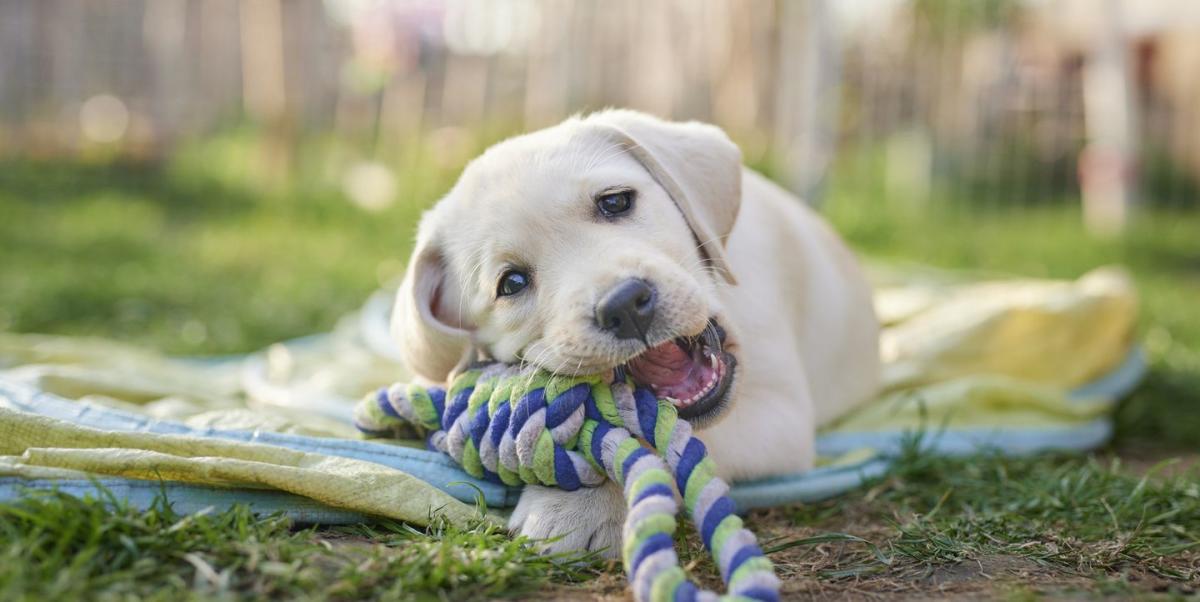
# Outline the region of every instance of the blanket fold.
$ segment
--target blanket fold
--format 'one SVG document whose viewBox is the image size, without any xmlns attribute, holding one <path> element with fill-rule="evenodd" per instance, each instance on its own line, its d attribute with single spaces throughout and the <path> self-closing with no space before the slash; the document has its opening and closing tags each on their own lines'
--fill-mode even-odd
<svg viewBox="0 0 1200 602">
<path fill-rule="evenodd" d="M 95 429 L 30 413 L 0 408 L 0 475 L 45 478 L 66 477 L 66 472 L 209 485 L 220 487 L 269 488 L 302 496 L 329 506 L 355 512 L 398 519 L 417 524 L 426 524 L 434 511 L 460 523 L 472 519 L 479 511 L 407 473 L 367 461 L 291 450 L 284 447 L 211 438 Z"/>
</svg>

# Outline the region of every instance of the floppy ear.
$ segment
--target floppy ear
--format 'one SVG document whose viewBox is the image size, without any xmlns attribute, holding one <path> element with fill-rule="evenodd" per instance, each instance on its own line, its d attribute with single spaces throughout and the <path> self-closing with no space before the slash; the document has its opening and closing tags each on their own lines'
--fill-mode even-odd
<svg viewBox="0 0 1200 602">
<path fill-rule="evenodd" d="M 391 327 L 392 335 L 399 343 L 404 364 L 416 375 L 435 382 L 443 382 L 464 356 L 470 341 L 469 330 L 460 313 L 461 288 L 449 275 L 444 256 L 429 225 L 423 223 L 403 281 L 399 288 L 393 309 Z"/>
<path fill-rule="evenodd" d="M 697 122 L 669 122 L 641 113 L 625 110 L 612 110 L 590 115 L 585 122 L 596 124 L 640 162 L 669 194 L 685 218 L 697 240 L 701 253 L 726 281 L 732 284 L 736 282 L 725 254 L 724 245 L 737 217 L 741 200 L 742 163 L 740 150 L 719 127 Z"/>
</svg>

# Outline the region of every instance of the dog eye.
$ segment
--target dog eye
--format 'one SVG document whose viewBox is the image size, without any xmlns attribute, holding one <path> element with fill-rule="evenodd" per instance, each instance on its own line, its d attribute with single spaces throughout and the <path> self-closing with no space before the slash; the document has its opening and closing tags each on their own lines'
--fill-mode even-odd
<svg viewBox="0 0 1200 602">
<path fill-rule="evenodd" d="M 515 270 L 509 270 L 502 275 L 499 282 L 497 290 L 497 296 L 501 297 L 514 295 L 522 291 L 529 285 L 530 281 L 528 274 Z"/>
<path fill-rule="evenodd" d="M 622 214 L 628 211 L 632 208 L 635 194 L 633 190 L 621 190 L 619 191 L 607 192 L 602 194 L 596 198 L 596 204 L 601 213 L 607 217 L 611 217 Z"/>
</svg>

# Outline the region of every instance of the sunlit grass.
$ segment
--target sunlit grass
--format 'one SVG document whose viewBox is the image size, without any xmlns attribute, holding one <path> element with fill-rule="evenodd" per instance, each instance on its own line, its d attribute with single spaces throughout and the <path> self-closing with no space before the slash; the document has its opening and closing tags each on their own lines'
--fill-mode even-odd
<svg viewBox="0 0 1200 602">
<path fill-rule="evenodd" d="M 370 526 L 324 529 L 298 529 L 281 517 L 256 517 L 244 506 L 181 517 L 161 500 L 145 513 L 110 499 L 79 499 L 44 491 L 18 504 L 0 505 L 0 600 L 143 599 L 158 600 L 243 598 L 420 600 L 425 599 L 472 599 L 516 596 L 549 583 L 572 582 L 594 574 L 597 564 L 590 555 L 541 556 L 527 540 L 511 538 L 491 521 L 462 528 L 437 520 L 426 530 L 386 521 Z"/>
<path fill-rule="evenodd" d="M 1101 459 L 1082 455 L 1045 455 L 1033 457 L 1009 457 L 987 453 L 964 458 L 939 457 L 912 451 L 898 460 L 891 474 L 875 485 L 826 502 L 796 508 L 790 515 L 795 526 L 834 529 L 863 524 L 888 525 L 873 530 L 865 544 L 848 543 L 853 549 L 821 571 L 826 579 L 874 577 L 881 579 L 921 579 L 941 568 L 965 563 L 986 572 L 986 565 L 1016 566 L 1042 573 L 1040 579 L 1026 583 L 1031 588 L 1081 577 L 1091 593 L 1103 588 L 1127 595 L 1138 590 L 1137 582 L 1149 577 L 1180 585 L 1176 591 L 1185 591 L 1200 578 L 1200 472 L 1195 468 L 1171 475 L 1171 462 L 1137 472 L 1114 458 Z"/>
<path fill-rule="evenodd" d="M 396 173 L 396 200 L 390 207 L 372 213 L 353 204 L 343 194 L 336 169 L 303 168 L 284 186 L 252 179 L 215 159 L 208 165 L 193 150 L 170 163 L 159 166 L 94 165 L 76 163 L 11 161 L 0 164 L 0 300 L 0 327 L 16 331 L 81 334 L 114 337 L 177 354 L 245 352 L 282 339 L 329 329 L 340 315 L 357 306 L 369 292 L 402 274 L 419 213 L 450 186 L 460 164 L 419 161 Z"/>
</svg>

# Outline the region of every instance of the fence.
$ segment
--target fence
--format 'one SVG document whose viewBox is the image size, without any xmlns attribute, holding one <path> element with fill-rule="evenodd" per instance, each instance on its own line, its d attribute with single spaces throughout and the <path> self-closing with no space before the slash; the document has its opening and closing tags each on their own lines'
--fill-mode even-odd
<svg viewBox="0 0 1200 602">
<path fill-rule="evenodd" d="M 1195 208 L 1200 151 L 1200 3 L 1176 0 L 527 0 L 0 0 L 0 154 L 42 156 L 68 155 L 99 146 L 150 159 L 170 154 L 178 143 L 248 120 L 285 142 L 319 131 L 372 148 L 450 127 L 516 131 L 550 124 L 573 112 L 617 104 L 672 117 L 704 119 L 721 124 L 741 143 L 751 163 L 771 157 L 790 186 L 819 200 L 830 176 L 872 173 L 886 196 L 1024 205 L 1092 197 L 1096 224 L 1119 223 L 1133 200 Z"/>
</svg>

